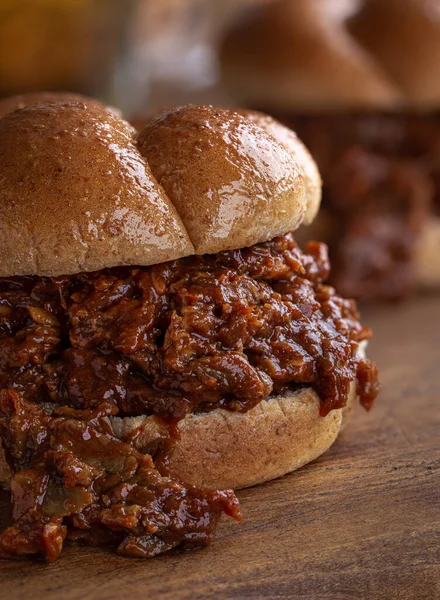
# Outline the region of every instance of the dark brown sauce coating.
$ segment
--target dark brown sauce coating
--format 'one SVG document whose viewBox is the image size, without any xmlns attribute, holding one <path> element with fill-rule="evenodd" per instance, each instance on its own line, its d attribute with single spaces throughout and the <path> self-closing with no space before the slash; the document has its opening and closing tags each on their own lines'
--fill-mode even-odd
<svg viewBox="0 0 440 600">
<path fill-rule="evenodd" d="M 440 119 L 438 115 L 414 115 L 361 113 L 340 115 L 281 116 L 282 120 L 294 128 L 311 152 L 318 165 L 323 181 L 323 199 L 320 218 L 324 228 L 320 235 L 329 245 L 332 268 L 332 282 L 340 293 L 352 297 L 366 299 L 398 299 L 409 293 L 414 285 L 413 260 L 417 238 L 427 220 L 440 211 Z"/>
<path fill-rule="evenodd" d="M 241 250 L 184 259 L 143 268 L 127 267 L 54 279 L 30 277 L 0 279 L 0 433 L 14 476 L 12 482 L 15 524 L 0 537 L 0 548 L 4 555 L 40 552 L 50 561 L 57 557 L 66 535 L 76 540 L 117 542 L 120 553 L 149 556 L 179 545 L 198 545 L 209 542 L 221 511 L 238 516 L 236 500 L 231 492 L 206 492 L 167 478 L 155 469 L 152 459 L 114 437 L 106 416 L 152 415 L 171 425 L 191 411 L 204 411 L 219 407 L 245 412 L 270 395 L 287 393 L 301 386 L 312 386 L 321 398 L 321 415 L 346 404 L 351 382 L 355 381 L 361 403 L 369 409 L 378 391 L 377 374 L 374 364 L 357 356 L 358 344 L 371 335 L 359 322 L 354 303 L 341 298 L 324 283 L 329 268 L 325 246 L 312 242 L 302 254 L 290 234 L 271 241 Z"/>
<path fill-rule="evenodd" d="M 118 411 L 111 403 L 103 402 L 97 409 L 80 411 L 65 407 L 56 409 L 50 416 L 37 405 L 23 398 L 11 389 L 0 392 L 0 431 L 4 440 L 9 461 L 15 473 L 11 481 L 14 524 L 0 535 L 0 557 L 10 558 L 39 553 L 50 563 L 58 558 L 65 538 L 92 544 L 106 544 L 117 546 L 118 553 L 130 556 L 151 557 L 179 546 L 188 548 L 207 545 L 211 540 L 222 511 L 240 520 L 238 501 L 231 490 L 219 491 L 202 490 L 162 475 L 157 470 L 150 455 L 142 454 L 113 436 L 106 417 Z"/>
</svg>

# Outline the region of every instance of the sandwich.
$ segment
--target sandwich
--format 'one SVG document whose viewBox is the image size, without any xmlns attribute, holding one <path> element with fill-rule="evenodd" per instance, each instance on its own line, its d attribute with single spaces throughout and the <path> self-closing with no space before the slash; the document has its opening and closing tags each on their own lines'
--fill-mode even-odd
<svg viewBox="0 0 440 600">
<path fill-rule="evenodd" d="M 0 210 L 0 434 L 10 474 L 6 482 L 11 492 L 13 522 L 0 536 L 0 557 L 13 558 L 35 554 L 50 562 L 58 558 L 65 540 L 115 547 L 122 555 L 150 557 L 177 547 L 198 547 L 210 542 L 221 514 L 242 518 L 234 490 L 282 476 L 318 457 L 332 445 L 348 418 L 356 398 L 369 410 L 378 392 L 377 368 L 364 354 L 371 332 L 360 324 L 356 306 L 325 283 L 330 270 L 325 245 L 312 241 L 300 251 L 291 232 L 314 218 L 320 203 L 320 179 L 315 163 L 294 133 L 269 117 L 204 106 L 183 106 L 154 117 L 139 134 L 112 110 L 94 101 L 59 97 L 9 111 L 0 120 L 0 171 L 2 180 Z"/>
<path fill-rule="evenodd" d="M 318 218 L 309 230 L 298 234 L 306 240 L 316 236 L 329 245 L 332 273 L 331 282 L 344 295 L 365 300 L 397 300 L 414 291 L 438 287 L 440 283 L 440 168 L 439 155 L 440 133 L 439 108 L 440 21 L 437 2 L 433 0 L 283 0 L 275 4 L 266 6 L 235 24 L 222 42 L 221 57 L 223 81 L 239 104 L 270 112 L 296 131 L 316 160 L 323 180 L 323 205 Z"/>
</svg>

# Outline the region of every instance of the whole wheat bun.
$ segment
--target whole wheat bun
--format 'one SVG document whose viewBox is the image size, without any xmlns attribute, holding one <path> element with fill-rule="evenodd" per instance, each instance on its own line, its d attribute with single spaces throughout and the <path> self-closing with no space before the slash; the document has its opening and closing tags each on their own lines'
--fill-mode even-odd
<svg viewBox="0 0 440 600">
<path fill-rule="evenodd" d="M 304 220 L 309 203 L 315 200 L 307 196 L 302 170 L 297 161 L 281 144 L 253 121 L 233 111 L 208 107 L 187 106 L 167 112 L 152 119 L 138 136 L 139 150 L 146 158 L 154 175 L 179 213 L 197 254 L 211 253 L 248 246 L 271 239 L 284 232 L 295 230 Z"/>
<path fill-rule="evenodd" d="M 316 217 L 320 207 L 322 184 L 320 174 L 317 166 L 310 153 L 303 143 L 300 141 L 295 132 L 268 115 L 257 111 L 242 110 L 237 111 L 257 124 L 279 142 L 292 156 L 301 168 L 306 190 L 306 194 L 309 199 L 307 210 L 303 220 L 303 225 L 310 225 Z"/>
<path fill-rule="evenodd" d="M 347 404 L 343 409 L 334 410 L 324 417 L 319 415 L 320 399 L 310 387 L 290 395 L 265 399 L 245 414 L 218 409 L 208 413 L 187 415 L 179 424 L 180 438 L 172 444 L 170 452 L 164 461 L 168 472 L 190 484 L 213 489 L 238 489 L 251 486 L 280 477 L 297 469 L 312 461 L 328 450 L 348 423 L 355 405 L 355 393 L 353 384 Z M 153 417 L 120 417 L 109 418 L 111 430 L 117 438 L 132 443 L 138 450 L 147 452 L 153 443 L 167 438 L 167 429 Z M 0 486 L 8 487 L 10 472 L 0 444 Z"/>
<path fill-rule="evenodd" d="M 7 114 L 26 107 L 37 104 L 56 102 L 80 102 L 95 106 L 114 113 L 120 116 L 120 111 L 115 108 L 106 106 L 97 100 L 77 94 L 62 92 L 33 92 L 25 94 L 21 94 L 0 99 L 0 118 Z"/>
<path fill-rule="evenodd" d="M 254 121 L 231 110 L 191 106 L 181 107 L 154 118 L 140 134 L 113 112 L 95 101 L 62 99 L 54 102 L 36 103 L 0 117 L 0 170 L 2 181 L 0 196 L 1 255 L 0 276 L 29 275 L 57 276 L 121 265 L 149 265 L 189 255 L 215 252 L 248 246 L 294 230 L 317 209 L 320 180 L 312 160 L 293 136 L 290 149 Z"/>
<path fill-rule="evenodd" d="M 173 448 L 167 462 L 170 472 L 188 482 L 203 487 L 220 489 L 227 488 L 238 489 L 251 486 L 282 476 L 299 468 L 320 456 L 334 443 L 343 425 L 345 408 L 331 411 L 327 416 L 321 417 L 319 413 L 320 400 L 312 389 L 306 389 L 288 396 L 261 401 L 258 405 L 246 413 L 232 413 L 221 409 L 202 415 L 192 414 L 185 418 L 179 427 L 181 437 Z M 353 390 L 347 405 L 347 416 L 354 403 Z"/>
<path fill-rule="evenodd" d="M 192 245 L 176 211 L 155 180 L 148 166 L 135 145 L 134 130 L 118 117 L 100 106 L 78 102 L 57 102 L 32 105 L 4 116 L 0 121 L 0 169 L 2 184 L 0 194 L 1 253 L 0 276 L 33 274 L 50 276 L 97 270 L 107 266 L 161 262 L 193 252 Z"/>
<path fill-rule="evenodd" d="M 301 170 L 308 200 L 308 207 L 302 223 L 304 225 L 309 225 L 315 218 L 319 210 L 321 199 L 321 192 L 322 184 L 320 174 L 317 166 L 309 151 L 297 136 L 295 132 L 267 114 L 257 111 L 245 109 L 235 108 L 232 110 L 253 122 L 264 130 L 289 152 L 298 165 Z M 130 121 L 136 129 L 141 130 L 153 119 L 158 116 L 157 113 L 149 114 L 145 113 L 134 115 Z"/>
<path fill-rule="evenodd" d="M 313 388 L 305 388 L 288 395 L 273 397 L 263 400 L 246 413 L 233 412 L 218 408 L 210 412 L 199 414 L 190 414 L 178 423 L 179 437 L 171 444 L 171 449 L 163 459 L 163 463 L 170 474 L 194 485 L 214 489 L 241 489 L 280 477 L 297 469 L 314 460 L 331 447 L 338 435 L 348 424 L 355 408 L 356 387 L 353 381 L 345 408 L 333 410 L 324 417 L 320 415 L 320 400 Z M 113 434 L 121 440 L 132 443 L 139 451 L 147 451 L 153 444 L 168 437 L 168 429 L 154 417 L 133 417 L 110 417 L 109 422 Z M 358 349 L 359 356 L 365 356 L 365 342 Z"/>
<path fill-rule="evenodd" d="M 276 4 L 263 7 L 246 19 L 239 22 L 228 32 L 221 46 L 222 78 L 238 100 L 248 105 L 284 111 L 353 110 L 376 109 L 396 110 L 405 107 L 428 109 L 440 105 L 440 14 L 437 0 L 323 0 L 282 0 Z"/>
<path fill-rule="evenodd" d="M 215 489 L 237 489 L 251 486 L 279 477 L 297 469 L 320 456 L 334 443 L 340 431 L 346 426 L 355 404 L 355 391 L 352 385 L 347 405 L 342 409 L 334 410 L 324 417 L 319 415 L 320 399 L 310 387 L 282 397 L 272 397 L 261 402 L 248 412 L 240 413 L 219 409 L 203 414 L 190 414 L 179 422 L 179 437 L 173 444 L 164 462 L 171 474 L 195 485 Z M 166 438 L 167 432 L 151 417 L 122 418 L 114 417 L 110 420 L 114 435 L 125 441 L 130 441 L 141 451 L 147 449 L 154 440 Z"/>
</svg>

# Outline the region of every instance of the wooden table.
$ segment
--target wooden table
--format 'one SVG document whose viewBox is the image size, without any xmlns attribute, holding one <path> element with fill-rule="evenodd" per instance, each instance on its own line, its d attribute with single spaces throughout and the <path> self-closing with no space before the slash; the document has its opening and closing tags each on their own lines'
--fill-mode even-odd
<svg viewBox="0 0 440 600">
<path fill-rule="evenodd" d="M 401 306 L 387 306 L 364 311 L 364 321 L 373 327 L 376 335 L 369 352 L 380 364 L 383 387 L 381 397 L 370 415 L 358 408 L 354 421 L 330 451 L 312 464 L 287 477 L 240 493 L 246 522 L 239 524 L 223 520 L 215 544 L 204 550 L 177 553 L 147 561 L 127 559 L 97 549 L 67 548 L 58 563 L 48 566 L 33 562 L 0 562 L 0 598 L 7 600 L 70 600 L 160 598 L 168 599 L 223 598 L 376 599 L 439 599 L 440 593 L 440 298 L 414 299 Z"/>
</svg>

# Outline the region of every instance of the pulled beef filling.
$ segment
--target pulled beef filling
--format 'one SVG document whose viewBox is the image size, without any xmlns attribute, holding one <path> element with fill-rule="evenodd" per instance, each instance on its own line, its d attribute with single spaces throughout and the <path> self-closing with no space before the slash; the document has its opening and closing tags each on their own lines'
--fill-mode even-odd
<svg viewBox="0 0 440 600">
<path fill-rule="evenodd" d="M 151 557 L 179 546 L 187 548 L 203 546 L 210 543 L 222 512 L 241 520 L 238 502 L 232 490 L 218 491 L 201 490 L 160 474 L 149 454 L 141 454 L 133 446 L 116 439 L 107 418 L 119 411 L 113 403 L 103 401 L 95 410 L 79 410 L 66 407 L 58 407 L 49 414 L 41 407 L 10 389 L 0 391 L 1 413 L 0 431 L 13 473 L 11 484 L 14 523 L 0 535 L 0 558 L 10 558 L 39 553 L 50 563 L 59 557 L 65 538 L 90 544 L 116 545 L 119 554 L 138 557 Z"/>
<path fill-rule="evenodd" d="M 332 268 L 331 282 L 343 296 L 367 299 L 398 299 L 409 293 L 414 285 L 413 259 L 415 243 L 425 221 L 440 211 L 440 118 L 436 115 L 366 114 L 353 115 L 315 115 L 292 117 L 281 115 L 281 119 L 294 129 L 310 150 L 317 163 L 323 179 L 323 200 L 320 218 L 323 229 L 318 233 L 329 245 Z"/>
<path fill-rule="evenodd" d="M 176 423 L 188 413 L 221 408 L 244 412 L 271 395 L 289 393 L 303 386 L 313 386 L 321 399 L 321 415 L 346 404 L 351 384 L 355 381 L 361 404 L 369 409 L 379 391 L 375 364 L 357 355 L 359 344 L 371 335 L 359 322 L 353 301 L 341 299 L 325 282 L 329 268 L 325 246 L 311 241 L 303 254 L 290 234 L 249 248 L 200 257 L 192 257 L 148 267 L 124 267 L 57 278 L 29 277 L 3 278 L 0 287 L 0 433 L 13 476 L 11 484 L 14 524 L 0 536 L 0 556 L 42 553 L 48 561 L 57 558 L 65 537 L 90 543 L 117 543 L 119 553 L 148 557 L 179 545 L 194 546 L 209 543 L 221 512 L 240 518 L 238 505 L 233 492 L 204 491 L 175 480 L 155 467 L 152 456 L 158 445 L 151 445 L 150 454 L 141 454 L 133 443 L 116 436 L 112 418 L 150 415 L 173 436 Z"/>
</svg>

